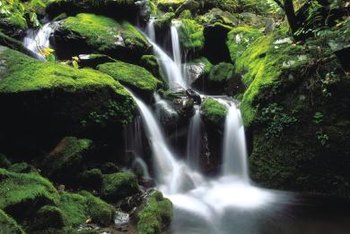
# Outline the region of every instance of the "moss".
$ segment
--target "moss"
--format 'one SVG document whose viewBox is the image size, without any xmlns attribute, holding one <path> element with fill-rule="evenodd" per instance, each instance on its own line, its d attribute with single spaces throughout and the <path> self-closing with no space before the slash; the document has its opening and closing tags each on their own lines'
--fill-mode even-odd
<svg viewBox="0 0 350 234">
<path fill-rule="evenodd" d="M 39 172 L 36 169 L 36 168 L 29 164 L 25 162 L 20 162 L 22 163 L 16 163 L 11 165 L 8 169 L 10 171 L 20 173 L 28 173 Z"/>
<path fill-rule="evenodd" d="M 33 173 L 27 174 L 11 172 L 0 168 L 0 193 L 1 197 L 0 202 L 0 209 L 8 211 L 17 215 L 24 216 L 31 215 L 39 208 L 44 205 L 49 204 L 57 204 L 59 200 L 59 196 L 56 190 L 50 182 L 46 179 L 37 174 Z"/>
<path fill-rule="evenodd" d="M 18 234 L 23 234 L 25 233 L 21 227 L 17 224 L 15 220 L 14 220 L 5 213 L 4 211 L 0 209 L 0 224 L 1 230 L 0 228 L 0 233 L 7 234 L 5 233 Z"/>
<path fill-rule="evenodd" d="M 225 106 L 214 99 L 212 98 L 206 98 L 202 104 L 201 109 L 205 120 L 212 124 L 216 126 L 222 126 L 225 120 L 226 115 L 227 113 L 227 109 Z"/>
<path fill-rule="evenodd" d="M 167 13 L 160 15 L 155 19 L 154 25 L 157 31 L 161 30 L 164 31 L 166 30 L 171 23 L 172 19 L 176 18 L 175 17 L 175 14 L 172 12 L 167 12 Z"/>
<path fill-rule="evenodd" d="M 210 72 L 213 66 L 213 64 L 205 57 L 201 57 L 190 61 L 188 64 L 190 65 L 195 64 L 193 65 L 197 64 L 201 64 L 204 65 L 204 74 L 202 75 L 209 75 Z"/>
<path fill-rule="evenodd" d="M 154 76 L 145 69 L 141 67 L 135 65 L 122 62 L 118 61 L 113 63 L 107 63 L 97 66 L 98 70 L 105 73 L 109 75 L 120 82 L 126 85 L 130 86 L 134 88 L 153 93 L 157 88 L 160 83 Z"/>
<path fill-rule="evenodd" d="M 5 169 L 9 167 L 11 164 L 12 163 L 8 160 L 6 156 L 0 153 L 0 168 L 5 168 Z"/>
<path fill-rule="evenodd" d="M 138 189 L 137 178 L 133 173 L 129 172 L 122 172 L 118 173 L 108 174 L 104 176 L 104 180 L 102 189 L 102 193 L 105 198 L 109 200 L 117 201 L 126 197 L 134 194 L 138 192 Z"/>
<path fill-rule="evenodd" d="M 163 197 L 161 193 L 157 191 L 153 191 L 149 196 L 142 210 L 138 212 L 137 216 L 138 220 L 137 226 L 139 234 L 152 234 L 161 233 L 164 227 L 166 227 L 171 222 L 173 214 L 173 209 L 171 201 Z"/>
<path fill-rule="evenodd" d="M 280 43 L 279 41 L 281 37 L 277 34 L 262 37 L 256 40 L 236 61 L 236 72 L 244 72 L 243 81 L 248 87 L 243 96 L 241 107 L 243 118 L 245 125 L 250 125 L 254 119 L 256 114 L 256 106 L 254 104 L 261 93 L 262 89 L 271 88 L 279 84 L 279 79 L 278 79 L 285 69 L 296 70 L 308 62 L 305 55 L 305 50 L 302 46 L 292 45 L 288 43 Z"/>
<path fill-rule="evenodd" d="M 64 192 L 61 197 L 61 200 L 58 206 L 63 212 L 66 216 L 69 224 L 74 227 L 79 225 L 83 223 L 91 217 L 92 222 L 105 226 L 111 224 L 113 221 L 115 210 L 112 206 L 106 203 L 100 199 L 87 192 L 82 192 L 78 194 L 74 193 L 70 193 Z"/>
<path fill-rule="evenodd" d="M 196 51 L 201 50 L 204 46 L 204 37 L 203 30 L 204 32 L 204 27 L 196 22 L 195 20 L 189 19 L 182 19 L 181 24 L 178 29 L 180 42 L 185 50 Z"/>
<path fill-rule="evenodd" d="M 80 177 L 79 180 L 80 184 L 85 188 L 94 189 L 99 191 L 101 189 L 103 181 L 103 175 L 100 169 L 95 168 L 93 169 L 87 170 L 82 173 L 79 177 Z"/>
<path fill-rule="evenodd" d="M 81 169 L 82 164 L 84 155 L 86 155 L 92 144 L 91 140 L 85 139 L 79 139 L 75 137 L 64 137 L 60 142 L 46 158 L 44 161 L 44 169 L 47 175 L 52 178 L 62 183 L 69 183 L 77 174 Z"/>
<path fill-rule="evenodd" d="M 152 55 L 145 55 L 143 56 L 142 56 L 140 61 L 140 65 L 146 69 L 150 72 L 153 73 L 151 74 L 157 78 L 161 78 L 160 71 L 160 67 L 156 56 Z"/>
<path fill-rule="evenodd" d="M 110 50 L 115 48 L 117 45 L 117 38 L 120 37 L 122 38 L 124 42 L 126 47 L 131 48 L 148 48 L 148 43 L 145 37 L 133 26 L 129 23 L 125 21 L 118 22 L 112 19 L 107 17 L 84 13 L 80 13 L 74 17 L 69 17 L 63 22 L 63 26 L 65 30 L 69 30 L 78 34 L 83 37 L 88 45 L 94 48 L 99 52 L 103 53 Z"/>
<path fill-rule="evenodd" d="M 221 83 L 226 81 L 233 77 L 234 75 L 234 71 L 235 69 L 233 65 L 229 63 L 224 63 L 224 62 L 214 66 L 211 71 L 209 76 L 209 80 L 212 82 L 217 82 Z"/>
<path fill-rule="evenodd" d="M 251 44 L 252 43 L 257 39 L 262 36 L 262 33 L 258 30 L 254 28 L 247 26 L 242 26 L 232 29 L 228 34 L 227 41 L 227 45 L 229 49 L 230 55 L 232 61 L 235 62 Z"/>
<path fill-rule="evenodd" d="M 127 96 L 128 94 L 126 90 L 117 82 L 110 77 L 102 73 L 89 69 L 84 69 L 78 70 L 62 64 L 48 62 L 44 63 L 33 59 L 13 50 L 3 48 L 0 52 L 0 58 L 4 61 L 6 68 L 0 70 L 2 77 L 0 84 L 0 93 L 12 93 L 24 91 L 31 91 L 43 89 L 62 89 L 68 92 L 72 92 L 80 90 L 87 90 L 102 86 L 106 86 L 111 88 L 120 95 Z"/>
<path fill-rule="evenodd" d="M 31 230 L 45 230 L 50 228 L 57 229 L 61 229 L 65 227 L 67 223 L 66 217 L 62 211 L 62 210 L 57 207 L 53 206 L 43 206 L 43 207 L 39 209 L 35 216 L 34 221 L 34 222 L 31 226 Z"/>
<path fill-rule="evenodd" d="M 184 0 L 158 0 L 158 5 L 156 6 L 162 10 L 176 9 L 182 4 L 186 1 Z"/>
</svg>

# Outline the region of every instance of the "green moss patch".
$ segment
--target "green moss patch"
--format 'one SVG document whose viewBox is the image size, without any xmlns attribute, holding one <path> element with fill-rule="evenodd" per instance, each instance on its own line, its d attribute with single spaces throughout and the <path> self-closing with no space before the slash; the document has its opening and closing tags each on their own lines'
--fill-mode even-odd
<svg viewBox="0 0 350 234">
<path fill-rule="evenodd" d="M 116 201 L 136 193 L 139 191 L 137 182 L 137 178 L 133 173 L 129 172 L 119 172 L 121 173 L 117 173 L 109 174 L 105 175 L 104 178 L 102 190 L 103 197 L 104 197 L 109 200 Z"/>
<path fill-rule="evenodd" d="M 229 49 L 230 55 L 232 61 L 235 62 L 251 44 L 252 43 L 257 39 L 262 36 L 262 33 L 258 30 L 254 28 L 247 26 L 242 26 L 232 29 L 228 34 L 227 41 L 227 45 Z"/>
<path fill-rule="evenodd" d="M 8 233 L 15 234 L 23 234 L 25 233 L 21 227 L 19 226 L 18 225 L 15 220 L 14 220 L 5 213 L 4 211 L 0 209 L 0 233 L 4 233 L 4 234 Z"/>
<path fill-rule="evenodd" d="M 37 174 L 33 173 L 27 174 L 11 172 L 4 169 L 0 169 L 0 209 L 7 211 L 14 215 L 20 215 L 16 218 L 22 219 L 22 218 L 33 214 L 38 209 L 42 206 L 48 204 L 57 204 L 59 200 L 59 196 L 56 190 L 50 182 L 46 179 Z"/>
<path fill-rule="evenodd" d="M 164 227 L 170 224 L 173 216 L 173 207 L 171 201 L 163 197 L 161 193 L 157 191 L 153 191 L 149 196 L 142 210 L 138 212 L 137 216 L 138 220 L 137 226 L 139 234 L 150 234 L 161 233 Z"/>
<path fill-rule="evenodd" d="M 227 112 L 227 108 L 225 106 L 214 99 L 212 98 L 206 98 L 202 104 L 201 108 L 204 118 L 210 123 L 216 126 L 223 126 Z"/>
<path fill-rule="evenodd" d="M 150 92 L 154 92 L 161 82 L 155 78 L 152 74 L 145 69 L 136 65 L 126 63 L 119 61 L 118 62 L 108 63 L 102 64 L 97 67 L 98 70 L 107 74 L 124 84 L 143 91 Z"/>
<path fill-rule="evenodd" d="M 202 49 L 204 46 L 204 37 L 203 30 L 204 32 L 204 27 L 196 22 L 195 20 L 189 19 L 182 19 L 181 24 L 178 29 L 180 42 L 182 46 L 185 50 L 193 51 L 197 51 Z"/>
</svg>

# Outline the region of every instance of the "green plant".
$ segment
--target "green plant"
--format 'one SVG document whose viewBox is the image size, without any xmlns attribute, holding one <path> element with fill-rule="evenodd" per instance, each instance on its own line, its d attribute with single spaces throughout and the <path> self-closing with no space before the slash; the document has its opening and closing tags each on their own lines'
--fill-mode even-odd
<svg viewBox="0 0 350 234">
<path fill-rule="evenodd" d="M 320 112 L 316 112 L 313 117 L 313 122 L 316 124 L 318 124 L 322 122 L 324 117 L 324 115 Z"/>
<path fill-rule="evenodd" d="M 321 144 L 323 146 L 325 146 L 327 143 L 329 139 L 329 136 L 326 134 L 325 134 L 323 130 L 320 130 L 316 132 L 316 136 L 318 140 Z"/>
<path fill-rule="evenodd" d="M 279 137 L 282 132 L 287 128 L 294 124 L 298 121 L 296 117 L 289 115 L 286 113 L 284 113 L 284 109 L 276 103 L 272 103 L 267 107 L 262 109 L 262 110 L 258 118 L 258 122 L 268 125 L 267 126 L 265 134 L 268 137 Z"/>
</svg>

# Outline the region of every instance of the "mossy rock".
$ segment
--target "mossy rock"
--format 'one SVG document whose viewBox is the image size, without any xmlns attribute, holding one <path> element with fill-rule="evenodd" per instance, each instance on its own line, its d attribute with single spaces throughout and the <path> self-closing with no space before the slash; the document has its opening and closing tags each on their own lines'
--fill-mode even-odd
<svg viewBox="0 0 350 234">
<path fill-rule="evenodd" d="M 11 163 L 6 156 L 0 153 L 0 168 L 5 168 L 5 169 L 9 167 L 10 165 L 11 167 Z"/>
<path fill-rule="evenodd" d="M 253 147 L 249 158 L 250 164 L 250 174 L 253 180 L 262 186 L 277 189 L 317 193 L 322 193 L 344 197 L 348 199 L 350 195 L 350 187 L 349 160 L 350 152 L 346 142 L 350 141 L 350 130 L 349 113 L 350 99 L 348 93 L 350 86 L 349 74 L 344 73 L 340 63 L 334 55 L 329 42 L 334 41 L 332 38 L 348 41 L 344 36 L 349 27 L 345 24 L 341 24 L 336 27 L 319 32 L 314 38 L 306 40 L 305 44 L 292 44 L 291 40 L 283 34 L 274 34 L 260 38 L 249 47 L 237 61 L 237 66 L 246 69 L 244 80 L 249 87 L 243 97 L 241 108 L 245 122 L 253 129 L 252 143 Z M 338 35 L 338 37 L 326 37 L 330 35 Z"/>
<path fill-rule="evenodd" d="M 25 162 L 21 162 L 19 163 L 15 163 L 11 165 L 8 169 L 10 171 L 18 173 L 37 173 L 38 171 L 35 167 Z"/>
<path fill-rule="evenodd" d="M 138 224 L 137 222 L 138 234 L 154 234 L 161 233 L 171 222 L 173 215 L 173 208 L 172 204 L 170 200 L 163 197 L 162 193 L 156 191 L 152 191 L 147 197 L 141 210 L 137 214 Z"/>
<path fill-rule="evenodd" d="M 227 46 L 228 46 L 232 62 L 235 62 L 252 43 L 260 37 L 262 36 L 262 33 L 258 30 L 254 28 L 246 26 L 242 26 L 232 29 L 229 33 L 227 39 Z"/>
<path fill-rule="evenodd" d="M 143 57 L 142 55 L 140 62 L 140 66 L 144 67 L 147 70 L 155 77 L 161 80 L 162 79 L 159 62 L 158 61 L 156 56 L 152 55 L 144 55 Z"/>
<path fill-rule="evenodd" d="M 95 53 L 105 54 L 116 58 L 128 61 L 138 61 L 138 59 L 150 49 L 150 45 L 145 37 L 132 25 L 126 21 L 118 21 L 102 16 L 85 13 L 80 13 L 74 17 L 70 17 L 62 21 L 59 27 L 55 32 L 55 39 L 56 53 L 59 58 L 66 59 L 78 54 Z"/>
<path fill-rule="evenodd" d="M 92 145 L 92 141 L 87 139 L 79 139 L 75 137 L 64 137 L 58 144 L 49 154 L 44 160 L 43 165 L 44 171 L 46 175 L 47 175 L 55 181 L 59 183 L 67 184 L 74 183 L 77 178 L 78 174 L 82 169 L 84 158 L 88 153 Z"/>
<path fill-rule="evenodd" d="M 206 98 L 202 104 L 201 107 L 202 113 L 205 121 L 206 121 L 213 126 L 214 126 L 218 127 L 222 129 L 224 125 L 227 112 L 227 108 L 222 104 L 216 100 L 212 98 Z"/>
<path fill-rule="evenodd" d="M 62 229 L 67 226 L 68 221 L 67 223 L 66 217 L 62 210 L 55 206 L 51 206 L 47 205 L 40 208 L 36 214 L 34 220 L 33 224 L 31 224 L 31 231 L 39 230 L 56 229 Z"/>
<path fill-rule="evenodd" d="M 100 225 L 105 226 L 112 224 L 114 220 L 115 210 L 112 206 L 106 203 L 102 200 L 98 198 L 87 192 L 84 191 L 79 193 L 68 193 L 66 192 L 61 195 L 61 199 L 58 207 L 60 208 L 67 218 L 69 225 L 75 227 L 81 224 L 85 223 L 86 220 L 91 219 L 92 222 Z"/>
<path fill-rule="evenodd" d="M 212 25 L 219 23 L 220 24 L 225 25 L 228 27 L 236 27 L 239 23 L 239 19 L 234 15 L 229 12 L 221 10 L 222 9 L 216 8 L 214 8 L 210 10 L 210 11 L 203 15 L 198 17 L 199 21 L 203 24 Z"/>
<path fill-rule="evenodd" d="M 102 194 L 105 199 L 112 201 L 118 201 L 126 197 L 136 194 L 139 190 L 137 182 L 137 178 L 133 173 L 129 172 L 118 172 L 120 173 L 116 173 L 104 175 L 104 178 L 102 190 Z"/>
<path fill-rule="evenodd" d="M 123 84 L 129 87 L 137 92 L 142 95 L 143 94 L 148 96 L 152 96 L 153 92 L 155 92 L 157 88 L 161 82 L 158 80 L 149 72 L 145 68 L 135 65 L 126 63 L 119 61 L 112 63 L 108 63 L 102 64 L 97 67 L 98 70 L 105 73 L 109 75 Z"/>
<path fill-rule="evenodd" d="M 7 233 L 16 234 L 25 234 L 24 230 L 17 224 L 15 220 L 14 220 L 10 217 L 2 210 L 0 208 L 0 233 L 7 234 Z"/>
<path fill-rule="evenodd" d="M 186 65 L 188 72 L 188 76 L 190 80 L 191 85 L 197 89 L 202 91 L 206 81 L 208 77 L 213 66 L 213 64 L 205 57 L 201 57 L 190 61 L 186 63 Z"/>
<path fill-rule="evenodd" d="M 114 18 L 121 19 L 126 19 L 130 21 L 136 20 L 136 18 L 139 14 L 140 10 L 138 5 L 136 4 L 137 0 L 105 0 L 93 1 L 89 0 L 73 1 L 57 0 L 53 0 L 48 3 L 46 8 L 46 12 L 50 17 L 52 19 L 58 16 L 63 13 L 72 16 L 82 12 L 90 12 L 103 15 Z"/>
<path fill-rule="evenodd" d="M 1 132 L 0 137 L 4 151 L 15 141 L 18 146 L 9 150 L 16 152 L 20 155 L 37 155 L 45 147 L 49 149 L 52 145 L 63 137 L 69 134 L 93 131 L 95 135 L 104 128 L 120 128 L 132 120 L 136 109 L 133 99 L 120 83 L 109 76 L 103 73 L 89 69 L 77 69 L 61 64 L 49 62 L 41 62 L 5 47 L 0 47 L 0 60 L 2 64 L 0 68 L 0 102 L 4 112 L 0 117 Z"/>
<path fill-rule="evenodd" d="M 171 12 L 167 12 L 165 13 L 160 15 L 155 18 L 154 25 L 156 33 L 156 36 L 160 34 L 165 33 L 169 30 L 169 26 L 170 26 L 172 21 L 175 17 L 175 13 Z"/>
<path fill-rule="evenodd" d="M 158 2 L 157 6 L 160 10 L 164 11 L 175 10 L 185 2 L 187 0 L 160 0 L 156 1 Z"/>
<path fill-rule="evenodd" d="M 27 218 L 32 218 L 38 209 L 45 205 L 56 205 L 59 201 L 59 194 L 50 182 L 39 175 L 35 173 L 31 173 L 27 174 L 11 172 L 4 169 L 0 169 L 0 193 L 1 197 L 0 202 L 0 208 L 13 216 L 17 221 L 21 221 Z"/>
<path fill-rule="evenodd" d="M 203 49 L 204 45 L 204 35 L 203 33 L 204 27 L 196 22 L 195 20 L 191 19 L 185 19 L 181 20 L 181 23 L 178 28 L 180 44 L 181 44 L 183 49 L 188 52 L 197 53 Z"/>
<path fill-rule="evenodd" d="M 88 170 L 87 170 L 81 173 L 79 176 L 78 181 L 79 179 L 79 184 L 85 188 L 89 189 L 93 189 L 99 191 L 100 191 L 103 183 L 103 175 L 100 169 L 96 168 Z"/>
</svg>

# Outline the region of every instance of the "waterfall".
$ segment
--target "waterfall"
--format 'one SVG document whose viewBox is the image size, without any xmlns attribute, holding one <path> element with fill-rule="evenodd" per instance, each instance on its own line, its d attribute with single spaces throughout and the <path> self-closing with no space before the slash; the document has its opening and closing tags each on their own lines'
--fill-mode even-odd
<svg viewBox="0 0 350 234">
<path fill-rule="evenodd" d="M 230 102 L 225 122 L 224 136 L 223 145 L 223 168 L 222 172 L 224 176 L 231 175 L 235 175 L 240 177 L 243 181 L 247 182 L 249 181 L 248 168 L 246 146 L 244 128 L 242 121 L 240 110 L 236 106 L 234 102 Z"/>
<path fill-rule="evenodd" d="M 188 132 L 187 147 L 187 159 L 188 163 L 191 167 L 192 168 L 199 171 L 200 169 L 200 159 L 201 139 L 201 133 L 202 123 L 200 114 L 200 110 L 199 106 L 195 106 L 195 113 L 193 117 L 191 119 Z"/>
<path fill-rule="evenodd" d="M 182 71 L 182 66 L 181 51 L 180 42 L 178 32 L 177 26 L 178 28 L 179 24 L 180 21 L 173 21 L 171 27 L 171 37 L 173 53 L 174 61 L 180 71 Z"/>
<path fill-rule="evenodd" d="M 46 59 L 45 55 L 45 50 L 49 48 L 50 48 L 50 40 L 49 40 L 51 35 L 54 31 L 54 27 L 53 23 L 46 23 L 43 27 L 36 31 L 32 29 L 29 29 L 25 38 L 24 39 L 23 44 L 26 48 L 34 53 L 39 60 L 43 60 L 44 62 Z"/>
<path fill-rule="evenodd" d="M 185 78 L 182 73 L 181 69 L 181 65 L 177 64 L 172 58 L 157 45 L 155 41 L 155 37 L 154 20 L 150 20 L 146 28 L 146 31 L 148 39 L 153 48 L 155 54 L 161 66 L 161 68 L 166 78 L 170 89 L 179 89 L 177 88 L 187 89 L 188 87 Z M 172 42 L 173 46 L 175 43 L 179 45 L 179 41 L 178 35 L 176 38 L 172 38 L 172 40 L 177 40 L 176 42 Z M 180 46 L 178 46 L 178 53 L 180 54 L 180 61 L 176 61 L 181 64 L 181 57 Z M 179 55 L 176 55 L 176 57 L 179 57 Z M 174 29 L 176 30 L 176 26 Z M 175 59 L 179 60 L 179 58 Z M 177 31 L 176 34 L 177 36 Z"/>
</svg>

